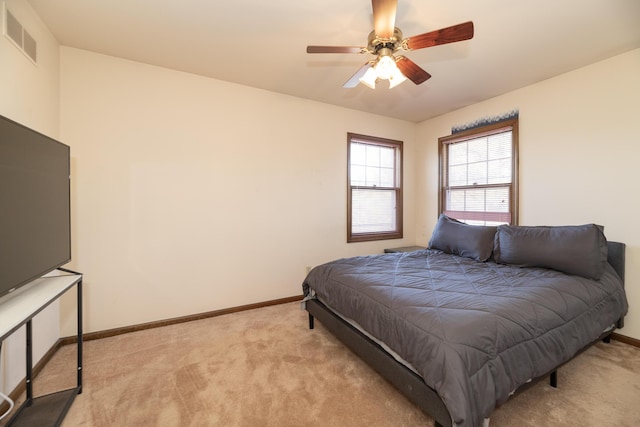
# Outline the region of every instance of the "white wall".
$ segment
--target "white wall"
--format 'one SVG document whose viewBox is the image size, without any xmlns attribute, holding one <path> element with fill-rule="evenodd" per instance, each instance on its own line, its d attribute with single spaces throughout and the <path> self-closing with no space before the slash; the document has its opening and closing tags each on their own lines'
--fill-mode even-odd
<svg viewBox="0 0 640 427">
<path fill-rule="evenodd" d="M 54 138 L 59 137 L 59 53 L 58 44 L 27 3 L 22 0 L 10 0 L 5 2 L 7 7 L 35 39 L 38 45 L 38 60 L 36 66 L 5 37 L 3 32 L 0 36 L 0 114 Z M 6 393 L 10 392 L 25 375 L 25 335 L 24 327 L 12 334 L 2 345 L 2 357 L 0 361 L 0 390 Z M 60 336 L 60 304 L 54 303 L 37 316 L 33 322 L 33 351 L 34 361 L 38 361 Z"/>
<path fill-rule="evenodd" d="M 61 51 L 61 133 L 64 141 L 71 145 L 73 156 L 74 266 L 85 274 L 85 330 L 90 332 L 298 295 L 306 268 L 338 257 L 382 252 L 385 247 L 413 244 L 415 124 L 319 103 L 62 46 Z M 346 136 L 348 131 L 405 141 L 405 239 L 371 243 L 346 244 Z M 72 318 L 64 326 L 74 332 Z"/>
<path fill-rule="evenodd" d="M 640 158 L 640 83 L 640 49 L 639 49 L 421 123 L 418 127 L 416 190 L 418 197 L 416 208 L 416 241 L 425 245 L 437 220 L 438 164 L 438 137 L 449 135 L 452 126 L 467 123 L 483 117 L 497 115 L 519 108 L 520 200 L 520 225 L 556 225 L 594 223 L 605 225 L 606 238 L 627 243 L 626 286 L 630 307 L 623 334 L 640 340 L 640 226 L 640 202 L 637 186 L 640 181 L 640 169 L 637 162 Z"/>
</svg>

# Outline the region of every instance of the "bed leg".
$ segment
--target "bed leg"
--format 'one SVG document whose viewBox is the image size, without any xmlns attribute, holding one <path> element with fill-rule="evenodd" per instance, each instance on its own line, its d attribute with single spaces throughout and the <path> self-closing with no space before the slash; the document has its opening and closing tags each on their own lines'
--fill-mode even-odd
<svg viewBox="0 0 640 427">
<path fill-rule="evenodd" d="M 554 388 L 557 388 L 557 370 L 554 370 L 550 375 L 550 386 Z"/>
<path fill-rule="evenodd" d="M 601 340 L 605 343 L 609 344 L 611 340 L 611 334 L 610 334 L 606 336 Z"/>
<path fill-rule="evenodd" d="M 439 422 L 434 420 L 434 427 L 443 427 Z"/>
<path fill-rule="evenodd" d="M 309 320 L 309 329 L 314 329 L 314 318 L 310 313 L 308 314 Z"/>
</svg>

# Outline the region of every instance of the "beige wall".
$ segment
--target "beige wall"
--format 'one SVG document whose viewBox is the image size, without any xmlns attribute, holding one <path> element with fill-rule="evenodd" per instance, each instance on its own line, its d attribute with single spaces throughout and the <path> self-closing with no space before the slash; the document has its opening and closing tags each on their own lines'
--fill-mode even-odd
<svg viewBox="0 0 640 427">
<path fill-rule="evenodd" d="M 5 37 L 0 23 L 0 114 L 54 138 L 59 137 L 59 53 L 58 44 L 30 7 L 23 1 L 6 1 L 6 6 L 36 40 L 38 44 L 38 61 L 36 66 Z M 10 392 L 25 375 L 25 333 L 23 327 L 12 335 L 3 343 L 0 364 L 0 390 L 6 393 Z M 36 363 L 60 336 L 60 305 L 56 302 L 39 314 L 33 321 L 33 352 L 34 360 Z"/>
<path fill-rule="evenodd" d="M 338 257 L 382 252 L 385 247 L 412 244 L 415 236 L 414 221 L 415 128 L 414 124 L 161 68 L 65 47 L 61 49 L 61 132 L 63 140 L 72 146 L 74 266 L 85 274 L 85 328 L 89 332 L 299 295 L 306 268 Z M 346 244 L 346 132 L 355 132 L 405 141 L 405 239 L 371 243 Z M 73 328 L 70 320 L 64 328 Z"/>
<path fill-rule="evenodd" d="M 517 108 L 520 113 L 520 225 L 554 225 L 596 223 L 604 225 L 607 239 L 627 243 L 626 285 L 630 308 L 623 334 L 640 340 L 640 225 L 640 200 L 636 187 L 640 180 L 640 169 L 637 164 L 640 154 L 640 82 L 640 49 L 638 49 L 472 106 L 421 123 L 418 128 L 416 191 L 418 196 L 416 208 L 416 240 L 421 244 L 427 242 L 437 218 L 438 146 L 436 138 L 450 134 L 451 126 L 471 122 L 479 118 L 498 115 Z"/>
</svg>

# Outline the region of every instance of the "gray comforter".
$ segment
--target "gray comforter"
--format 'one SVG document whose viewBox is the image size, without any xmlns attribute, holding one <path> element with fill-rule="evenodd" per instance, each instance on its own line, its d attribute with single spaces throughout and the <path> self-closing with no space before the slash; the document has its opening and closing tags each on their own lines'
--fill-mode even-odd
<svg viewBox="0 0 640 427">
<path fill-rule="evenodd" d="M 413 367 L 444 401 L 456 426 L 480 426 L 484 418 L 488 418 L 496 406 L 505 402 L 513 391 L 531 379 L 547 374 L 594 340 L 627 312 L 627 303 L 621 281 L 608 263 L 603 277 L 597 281 L 540 268 L 521 268 L 488 262 L 483 263 L 433 250 L 425 250 L 411 253 L 399 253 L 342 259 L 314 268 L 302 284 L 306 297 L 314 290 L 317 297 L 333 310 L 356 322 L 372 336 L 383 342 Z"/>
</svg>

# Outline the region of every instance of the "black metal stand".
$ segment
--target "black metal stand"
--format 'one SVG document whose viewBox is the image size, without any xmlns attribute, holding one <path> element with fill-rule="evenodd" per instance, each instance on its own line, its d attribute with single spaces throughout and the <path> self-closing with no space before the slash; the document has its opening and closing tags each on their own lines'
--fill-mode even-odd
<svg viewBox="0 0 640 427">
<path fill-rule="evenodd" d="M 75 283 L 77 287 L 77 344 L 78 348 L 77 355 L 77 386 L 69 389 L 33 398 L 32 369 L 33 360 L 32 351 L 32 320 L 33 316 L 26 320 L 26 399 L 5 426 L 46 427 L 51 426 L 56 427 L 60 426 L 76 396 L 82 392 L 82 274 L 70 270 L 59 268 L 59 270 L 81 276 L 79 280 Z M 63 294 L 58 294 L 51 302 Z M 62 293 L 74 286 L 72 285 Z"/>
<path fill-rule="evenodd" d="M 558 380 L 557 374 L 557 370 L 554 370 L 550 375 L 550 386 L 554 388 L 557 388 Z"/>
</svg>

